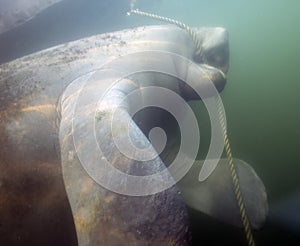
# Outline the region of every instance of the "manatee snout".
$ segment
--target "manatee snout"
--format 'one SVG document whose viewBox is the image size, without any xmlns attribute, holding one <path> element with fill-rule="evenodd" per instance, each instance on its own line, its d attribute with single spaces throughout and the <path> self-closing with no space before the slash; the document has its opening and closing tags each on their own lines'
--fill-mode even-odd
<svg viewBox="0 0 300 246">
<path fill-rule="evenodd" d="M 198 39 L 193 59 L 197 66 L 190 66 L 187 73 L 186 80 L 181 87 L 184 97 L 187 101 L 203 99 L 210 97 L 215 96 L 223 90 L 226 84 L 226 76 L 229 66 L 229 47 L 228 32 L 223 27 L 218 27 L 216 28 L 199 28 L 195 29 L 196 34 Z"/>
<path fill-rule="evenodd" d="M 221 27 L 217 27 L 215 28 L 201 28 L 196 30 L 197 34 L 198 34 L 200 46 L 200 50 L 196 52 L 194 57 L 194 61 L 198 63 L 204 63 L 217 68 L 221 70 L 223 73 L 227 73 L 229 66 L 229 41 L 228 34 L 227 30 Z"/>
</svg>

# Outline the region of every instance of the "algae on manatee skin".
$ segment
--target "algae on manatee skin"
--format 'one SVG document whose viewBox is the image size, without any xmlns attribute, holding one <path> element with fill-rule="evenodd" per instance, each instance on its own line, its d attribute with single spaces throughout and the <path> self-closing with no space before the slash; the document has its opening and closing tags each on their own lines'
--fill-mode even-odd
<svg viewBox="0 0 300 246">
<path fill-rule="evenodd" d="M 95 119 L 98 121 L 100 121 L 104 119 L 104 118 L 108 116 L 108 112 L 106 111 L 100 110 L 102 111 L 97 111 L 95 115 Z"/>
</svg>

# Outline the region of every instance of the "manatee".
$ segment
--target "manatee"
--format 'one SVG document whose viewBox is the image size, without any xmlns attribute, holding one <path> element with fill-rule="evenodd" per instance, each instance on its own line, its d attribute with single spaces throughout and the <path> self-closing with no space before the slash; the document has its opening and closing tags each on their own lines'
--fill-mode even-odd
<svg viewBox="0 0 300 246">
<path fill-rule="evenodd" d="M 184 201 L 177 186 L 173 185 L 164 190 L 158 191 L 150 180 L 147 187 L 154 187 L 146 197 L 140 194 L 140 187 L 125 178 L 117 179 L 109 172 L 98 172 L 105 164 L 103 159 L 108 159 L 115 168 L 129 175 L 138 176 L 150 175 L 165 168 L 167 160 L 173 153 L 173 142 L 168 140 L 166 147 L 168 153 L 166 158 L 162 156 L 144 162 L 131 159 L 121 153 L 112 138 L 113 134 L 123 147 L 130 136 L 134 145 L 147 149 L 147 155 L 155 154 L 157 150 L 152 145 L 146 135 L 152 126 L 164 126 L 171 130 L 168 135 L 172 136 L 172 126 L 169 127 L 169 115 L 156 109 L 133 116 L 130 111 L 138 104 L 133 100 L 128 100 L 127 96 L 134 91 L 139 91 L 140 102 L 151 97 L 145 88 L 153 85 L 170 90 L 187 100 L 200 99 L 194 90 L 182 83 L 181 78 L 187 78 L 203 92 L 203 97 L 215 96 L 214 92 L 207 90 L 210 80 L 218 91 L 222 91 L 226 82 L 229 55 L 227 31 L 222 28 L 205 28 L 197 29 L 197 34 L 201 40 L 201 57 L 198 57 L 194 43 L 186 31 L 171 25 L 141 27 L 93 36 L 47 49 L 0 66 L 0 117 L 0 142 L 1 146 L 0 159 L 0 198 L 0 243 L 4 245 L 77 245 L 120 245 L 126 242 L 132 245 L 189 245 L 191 241 L 189 220 Z M 143 70 L 143 65 L 158 68 L 171 69 L 177 77 Z M 141 72 L 123 76 L 126 71 L 131 69 L 132 65 L 140 66 Z M 102 149 L 101 155 L 92 148 L 96 137 Z M 166 172 L 157 179 L 162 182 L 173 178 L 170 173 Z M 109 182 L 110 188 L 98 184 L 98 178 Z M 117 123 L 115 132 L 111 132 L 112 115 Z M 132 195 L 120 194 L 119 189 L 130 191 Z M 187 60 L 196 60 L 198 68 L 191 65 Z M 98 96 L 102 103 L 98 106 Z M 129 134 L 123 131 L 129 128 Z"/>
</svg>

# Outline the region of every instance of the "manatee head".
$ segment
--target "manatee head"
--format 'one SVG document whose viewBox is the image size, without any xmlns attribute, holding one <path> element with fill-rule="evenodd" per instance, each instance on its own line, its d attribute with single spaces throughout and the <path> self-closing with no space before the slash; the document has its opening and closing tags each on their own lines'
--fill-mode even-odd
<svg viewBox="0 0 300 246">
<path fill-rule="evenodd" d="M 228 33 L 225 28 L 219 27 L 214 28 L 199 28 L 195 29 L 200 47 L 196 52 L 194 58 L 195 62 L 200 63 L 204 63 L 211 66 L 215 67 L 219 69 L 225 73 L 227 73 L 229 66 L 229 50 Z"/>
</svg>

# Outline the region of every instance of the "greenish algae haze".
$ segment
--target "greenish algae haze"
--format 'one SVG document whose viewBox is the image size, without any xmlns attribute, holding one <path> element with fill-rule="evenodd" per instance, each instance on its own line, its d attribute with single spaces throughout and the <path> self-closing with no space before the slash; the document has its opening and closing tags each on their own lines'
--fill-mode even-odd
<svg viewBox="0 0 300 246">
<path fill-rule="evenodd" d="M 300 117 L 298 109 L 300 102 L 299 92 L 300 88 L 300 75 L 299 71 L 300 57 L 300 49 L 299 45 L 300 37 L 298 12 L 300 8 L 300 1 L 286 1 L 225 1 L 211 1 L 186 1 L 186 5 L 191 4 L 193 9 L 197 9 L 201 12 L 188 17 L 187 13 L 182 18 L 191 25 L 201 24 L 207 26 L 223 26 L 229 31 L 230 39 L 230 68 L 228 78 L 228 83 L 222 95 L 223 102 L 225 107 L 230 137 L 234 155 L 246 160 L 251 163 L 262 177 L 268 189 L 270 201 L 276 200 L 280 196 L 299 189 L 300 157 L 299 147 L 300 129 Z M 200 108 L 199 113 L 199 121 L 204 117 Z M 178 16 L 173 11 L 173 15 Z"/>
<path fill-rule="evenodd" d="M 270 208 L 270 215 L 264 229 L 253 233 L 259 245 L 298 245 L 300 241 L 300 178 L 300 153 L 299 149 L 300 129 L 300 98 L 299 94 L 300 88 L 300 31 L 299 27 L 300 19 L 299 13 L 300 7 L 300 1 L 294 0 L 280 1 L 268 0 L 260 1 L 222 0 L 208 1 L 190 0 L 188 1 L 163 1 L 158 8 L 153 5 L 149 11 L 174 18 L 193 26 L 223 26 L 228 30 L 230 39 L 230 66 L 227 85 L 222 94 L 223 103 L 225 107 L 228 126 L 228 130 L 234 157 L 242 159 L 252 165 L 266 186 Z M 199 224 L 197 220 L 204 218 L 191 211 L 195 220 L 194 226 L 200 230 L 210 228 L 213 234 L 205 238 L 199 236 L 197 242 L 219 243 L 223 240 L 231 240 L 226 234 L 230 229 L 209 222 Z M 197 113 L 201 128 L 201 145 L 198 159 L 203 159 L 207 152 L 209 141 L 209 120 L 205 109 L 201 103 L 190 103 Z M 218 235 L 219 230 L 224 232 L 219 242 L 208 238 Z M 238 242 L 245 243 L 242 236 Z M 280 217 L 284 222 L 273 219 Z"/>
<path fill-rule="evenodd" d="M 222 26 L 228 30 L 230 39 L 230 66 L 227 86 L 222 93 L 222 97 L 226 112 L 228 131 L 234 157 L 244 160 L 254 168 L 266 186 L 270 209 L 270 216 L 263 230 L 253 233 L 258 245 L 300 245 L 300 211 L 291 209 L 295 199 L 300 209 L 300 153 L 299 149 L 300 129 L 299 98 L 300 84 L 300 31 L 299 0 L 254 0 L 250 1 L 240 0 L 185 0 L 150 0 L 137 0 L 137 5 L 141 10 L 177 19 L 191 26 Z M 19 51 L 18 56 L 31 53 L 37 50 L 99 32 L 108 32 L 134 26 L 162 23 L 157 21 L 138 16 L 127 17 L 123 6 L 127 4 L 125 0 L 118 2 L 120 9 L 114 8 L 101 14 L 100 10 L 104 9 L 106 1 L 93 0 L 97 8 L 91 4 L 92 0 L 86 2 L 78 0 L 73 2 L 72 10 L 67 1 L 63 1 L 18 29 L 20 35 L 12 42 L 15 37 L 13 33 L 6 33 L 0 40 L 0 58 L 2 62 L 18 57 L 13 51 Z M 220 224 L 191 210 L 194 233 L 194 245 L 224 245 L 228 242 L 234 245 L 246 243 L 242 230 Z M 207 152 L 209 141 L 209 121 L 205 109 L 200 102 L 191 103 L 197 113 L 201 129 L 201 147 L 198 157 L 203 160 Z M 290 211 L 283 219 L 296 218 L 296 222 L 284 224 L 274 218 L 283 211 Z M 61 10 L 63 17 L 52 19 L 53 11 L 58 15 Z M 86 13 L 82 16 L 82 8 L 86 4 Z M 117 4 L 115 0 L 108 4 Z M 107 19 L 112 19 L 108 24 Z M 64 12 L 67 8 L 70 12 Z"/>
<path fill-rule="evenodd" d="M 289 1 L 225 1 L 211 1 L 190 1 L 194 9 L 198 9 L 202 13 L 191 16 L 181 16 L 192 25 L 199 23 L 210 26 L 223 26 L 229 31 L 230 39 L 230 68 L 228 78 L 228 83 L 222 95 L 228 123 L 228 129 L 234 154 L 240 158 L 247 160 L 260 173 L 268 189 L 270 202 L 281 196 L 299 189 L 300 159 L 299 145 L 300 131 L 300 115 L 298 109 L 300 102 L 299 92 L 300 88 L 300 75 L 299 71 L 300 57 L 300 33 L 299 24 L 300 18 L 298 14 L 300 7 L 300 1 L 287 0 Z M 203 118 L 200 110 L 199 119 Z"/>
</svg>

